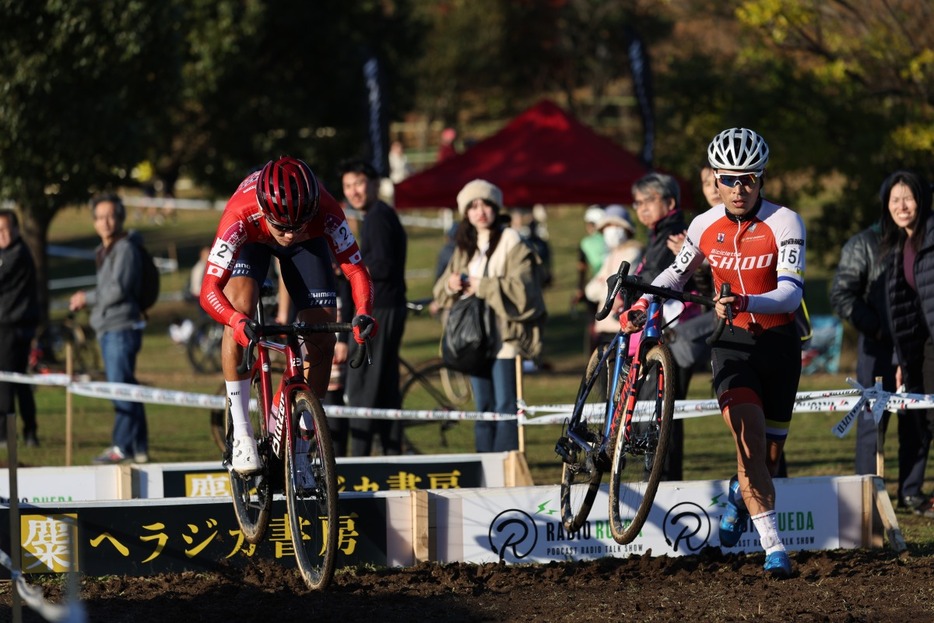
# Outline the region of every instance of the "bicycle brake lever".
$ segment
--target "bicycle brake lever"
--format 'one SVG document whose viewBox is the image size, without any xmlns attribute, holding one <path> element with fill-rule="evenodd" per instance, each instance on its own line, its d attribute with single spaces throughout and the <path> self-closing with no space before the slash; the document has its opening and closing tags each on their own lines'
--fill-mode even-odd
<svg viewBox="0 0 934 623">
<path fill-rule="evenodd" d="M 356 369 L 360 367 L 365 359 L 368 365 L 372 364 L 370 353 L 370 348 L 369 339 L 365 339 L 364 343 L 359 345 L 361 347 L 357 349 L 349 363 L 350 368 Z"/>
<path fill-rule="evenodd" d="M 251 340 L 246 348 L 245 346 L 241 361 L 237 366 L 237 373 L 241 375 L 246 374 L 251 368 L 253 364 L 252 357 L 253 351 L 257 341 L 255 340 Z"/>
</svg>

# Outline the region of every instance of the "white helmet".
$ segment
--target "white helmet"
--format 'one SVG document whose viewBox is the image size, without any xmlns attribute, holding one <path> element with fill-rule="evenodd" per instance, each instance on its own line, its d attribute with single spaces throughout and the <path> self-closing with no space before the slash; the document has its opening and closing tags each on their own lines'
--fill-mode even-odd
<svg viewBox="0 0 934 623">
<path fill-rule="evenodd" d="M 761 171 L 766 168 L 769 158 L 769 148 L 763 138 L 754 131 L 743 128 L 731 128 L 720 133 L 712 140 L 707 150 L 709 163 L 712 168 L 736 171 Z"/>
</svg>

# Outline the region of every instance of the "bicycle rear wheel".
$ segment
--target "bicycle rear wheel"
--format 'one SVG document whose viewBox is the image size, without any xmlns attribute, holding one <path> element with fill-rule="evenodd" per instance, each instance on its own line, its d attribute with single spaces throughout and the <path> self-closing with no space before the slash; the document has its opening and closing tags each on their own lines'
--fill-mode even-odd
<svg viewBox="0 0 934 623">
<path fill-rule="evenodd" d="M 610 529 L 615 541 L 621 544 L 631 543 L 642 529 L 653 504 L 666 459 L 672 424 L 675 386 L 674 365 L 671 353 L 665 344 L 657 344 L 648 351 L 633 390 L 648 408 L 636 407 L 629 430 L 618 431 L 610 478 L 609 501 Z"/>
<path fill-rule="evenodd" d="M 249 543 L 255 544 L 261 541 L 269 524 L 273 494 L 269 476 L 269 468 L 271 455 L 267 441 L 263 437 L 261 406 L 260 377 L 257 373 L 251 381 L 249 418 L 263 463 L 263 469 L 259 472 L 245 476 L 228 468 L 235 515 L 244 537 Z M 225 467 L 230 464 L 233 440 L 233 430 L 229 407 L 225 409 L 226 437 L 226 448 L 224 456 Z"/>
<path fill-rule="evenodd" d="M 307 586 L 312 590 L 325 588 L 332 579 L 336 561 L 339 527 L 336 469 L 328 424 L 320 401 L 312 394 L 303 391 L 296 394 L 293 401 L 292 434 L 287 442 L 285 457 L 285 487 L 289 524 L 297 565 Z M 304 418 L 313 424 L 311 440 L 301 439 L 300 422 Z"/>
<path fill-rule="evenodd" d="M 224 327 L 209 317 L 204 317 L 197 325 L 186 343 L 186 353 L 190 363 L 196 372 L 204 374 L 215 373 L 221 371 L 221 344 L 223 336 Z"/>
<path fill-rule="evenodd" d="M 567 532 L 576 532 L 584 524 L 590 512 L 606 467 L 603 460 L 596 452 L 602 441 L 605 428 L 605 413 L 616 355 L 612 353 L 604 357 L 607 346 L 600 346 L 593 352 L 581 382 L 571 419 L 568 427 L 587 442 L 589 448 L 586 452 L 565 436 L 560 439 L 556 449 L 563 459 L 563 466 L 560 499 L 563 526 Z M 586 416 L 587 411 L 597 411 L 598 415 Z"/>
<path fill-rule="evenodd" d="M 470 409 L 472 402 L 472 389 L 469 376 L 446 367 L 442 359 L 433 359 L 423 363 L 402 379 L 401 386 L 402 408 L 406 410 L 418 410 L 422 409 L 451 411 Z M 447 447 L 446 432 L 455 425 L 457 421 L 448 420 L 440 423 L 440 442 L 442 447 Z M 421 422 L 415 420 L 405 422 L 408 427 Z"/>
</svg>

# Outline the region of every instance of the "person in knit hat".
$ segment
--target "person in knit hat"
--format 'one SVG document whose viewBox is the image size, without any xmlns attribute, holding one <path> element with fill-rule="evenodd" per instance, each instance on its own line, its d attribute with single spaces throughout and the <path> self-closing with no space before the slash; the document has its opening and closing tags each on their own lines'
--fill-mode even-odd
<svg viewBox="0 0 934 623">
<path fill-rule="evenodd" d="M 517 385 L 516 356 L 534 360 L 540 353 L 541 345 L 538 321 L 542 320 L 546 313 L 540 285 L 537 277 L 539 258 L 518 232 L 505 224 L 501 218 L 504 213 L 503 194 L 499 187 L 486 180 L 477 179 L 466 184 L 456 197 L 457 208 L 462 219 L 455 234 L 455 248 L 451 259 L 433 288 L 434 302 L 439 309 L 448 309 L 461 297 L 477 296 L 484 301 L 495 319 L 491 327 L 493 357 L 488 368 L 470 375 L 477 412 L 516 413 Z M 498 452 L 518 449 L 518 430 L 516 420 L 478 421 L 475 425 L 475 448 L 477 452 Z"/>
</svg>

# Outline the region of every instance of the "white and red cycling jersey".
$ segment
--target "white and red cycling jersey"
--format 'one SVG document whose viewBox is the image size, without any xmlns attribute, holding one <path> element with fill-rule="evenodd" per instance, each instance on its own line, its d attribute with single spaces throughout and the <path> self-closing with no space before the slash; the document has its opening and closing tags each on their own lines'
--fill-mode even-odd
<svg viewBox="0 0 934 623">
<path fill-rule="evenodd" d="M 226 325 L 237 311 L 222 291 L 229 279 L 241 249 L 246 243 L 258 243 L 281 248 L 269 231 L 269 226 L 256 199 L 256 182 L 259 175 L 259 170 L 243 180 L 225 206 L 208 259 L 200 295 L 201 306 L 216 320 Z M 292 247 L 315 238 L 325 238 L 337 262 L 351 285 L 356 314 L 371 315 L 373 296 L 369 274 L 362 260 L 360 251 L 342 208 L 323 186 L 319 186 L 320 192 L 318 213 L 294 235 Z"/>
<path fill-rule="evenodd" d="M 741 217 L 729 214 L 722 203 L 694 218 L 689 227 L 682 247 L 673 264 L 656 278 L 653 284 L 682 290 L 689 277 L 706 257 L 711 267 L 715 288 L 718 293 L 723 283 L 730 283 L 731 293 L 748 296 L 747 309 L 734 317 L 734 325 L 755 332 L 791 323 L 803 296 L 803 279 L 805 263 L 805 234 L 803 222 L 796 212 L 762 199 L 756 208 Z"/>
</svg>

